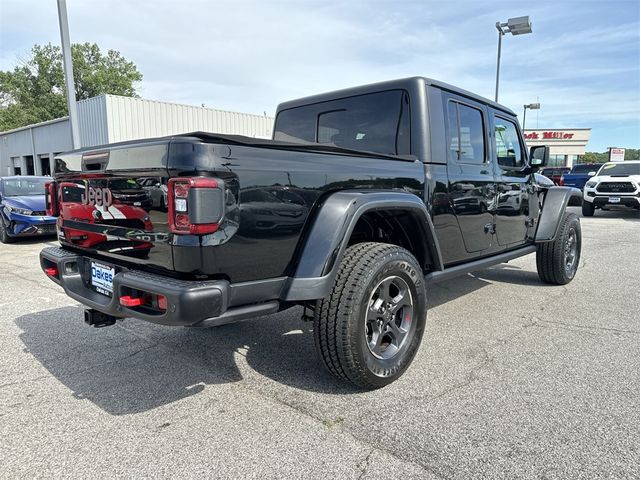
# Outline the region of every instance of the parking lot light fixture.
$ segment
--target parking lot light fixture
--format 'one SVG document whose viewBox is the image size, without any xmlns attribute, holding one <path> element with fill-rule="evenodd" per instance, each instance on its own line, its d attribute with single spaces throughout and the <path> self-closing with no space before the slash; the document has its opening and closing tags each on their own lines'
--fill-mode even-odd
<svg viewBox="0 0 640 480">
<path fill-rule="evenodd" d="M 526 104 L 522 107 L 524 107 L 523 118 L 522 128 L 523 132 L 525 130 L 526 122 L 526 113 L 527 109 L 536 110 L 540 109 L 540 103 L 533 103 L 529 104 Z"/>
<path fill-rule="evenodd" d="M 524 16 L 511 18 L 506 22 L 496 22 L 496 27 L 499 33 L 498 40 L 497 65 L 495 95 L 495 101 L 498 102 L 499 79 L 501 50 L 502 37 L 507 33 L 514 35 L 520 35 L 532 33 L 532 24 L 528 16 Z"/>
</svg>

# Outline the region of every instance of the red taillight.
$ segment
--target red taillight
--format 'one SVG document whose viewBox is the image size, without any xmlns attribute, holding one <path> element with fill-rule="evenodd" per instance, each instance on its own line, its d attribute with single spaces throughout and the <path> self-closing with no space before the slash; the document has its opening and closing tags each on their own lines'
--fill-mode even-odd
<svg viewBox="0 0 640 480">
<path fill-rule="evenodd" d="M 165 296 L 161 295 L 157 295 L 157 304 L 159 309 L 162 310 L 167 310 L 167 306 L 168 304 L 167 299 Z"/>
<path fill-rule="evenodd" d="M 211 216 L 209 212 L 216 211 L 223 212 L 224 206 L 224 189 L 222 181 L 208 177 L 186 177 L 182 178 L 173 178 L 168 181 L 168 205 L 169 225 L 171 232 L 178 234 L 184 234 L 201 235 L 213 233 L 218 230 L 222 214 Z M 206 190 L 218 190 L 220 195 L 207 196 L 201 194 Z M 210 201 L 220 202 L 219 205 L 208 205 Z"/>
<path fill-rule="evenodd" d="M 119 301 L 121 305 L 128 307 L 134 307 L 143 305 L 147 301 L 146 297 L 135 297 L 128 295 L 124 295 L 126 296 L 121 296 Z"/>
<path fill-rule="evenodd" d="M 48 267 L 44 269 L 45 273 L 49 276 L 53 277 L 57 277 L 58 275 L 58 268 L 54 266 L 52 267 Z"/>
<path fill-rule="evenodd" d="M 57 184 L 54 182 L 47 182 L 45 185 L 45 198 L 46 212 L 48 216 L 57 216 L 59 212 L 58 209 L 58 201 L 56 192 L 57 190 Z"/>
</svg>

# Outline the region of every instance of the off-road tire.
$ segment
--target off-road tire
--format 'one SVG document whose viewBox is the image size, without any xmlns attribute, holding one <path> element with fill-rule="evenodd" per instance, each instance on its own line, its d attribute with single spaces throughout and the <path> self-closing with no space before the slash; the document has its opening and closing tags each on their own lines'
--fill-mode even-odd
<svg viewBox="0 0 640 480">
<path fill-rule="evenodd" d="M 591 217 L 594 215 L 595 211 L 595 206 L 590 202 L 583 200 L 582 205 L 582 212 L 583 216 L 587 217 Z"/>
<path fill-rule="evenodd" d="M 574 277 L 578 267 L 581 253 L 581 228 L 579 219 L 576 214 L 565 212 L 561 221 L 554 241 L 542 243 L 538 245 L 536 254 L 537 270 L 540 278 L 543 282 L 558 285 L 564 285 L 570 282 Z M 569 259 L 568 250 L 572 250 L 571 241 L 575 242 L 575 250 L 569 267 Z"/>
<path fill-rule="evenodd" d="M 314 334 L 316 349 L 326 368 L 334 375 L 364 389 L 376 389 L 389 384 L 401 376 L 411 363 L 420 345 L 426 322 L 427 305 L 424 276 L 420 265 L 411 253 L 403 248 L 389 244 L 371 242 L 355 244 L 347 249 L 338 270 L 333 289 L 329 296 L 317 302 L 314 315 Z M 406 336 L 392 358 L 382 358 L 375 355 L 368 340 L 370 333 L 370 308 L 372 297 L 390 277 L 406 287 L 412 306 L 408 311 L 412 312 L 406 328 Z M 399 322 L 407 318 L 403 307 Z M 386 329 L 392 325 L 387 323 Z"/>
</svg>

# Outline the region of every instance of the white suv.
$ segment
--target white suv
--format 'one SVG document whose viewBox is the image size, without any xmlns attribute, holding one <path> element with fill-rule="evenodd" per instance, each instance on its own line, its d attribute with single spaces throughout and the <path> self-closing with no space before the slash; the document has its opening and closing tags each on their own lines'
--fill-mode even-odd
<svg viewBox="0 0 640 480">
<path fill-rule="evenodd" d="M 640 161 L 626 161 L 622 162 L 606 162 L 597 172 L 590 172 L 591 179 L 586 183 L 583 194 L 582 212 L 584 216 L 593 216 L 596 208 L 605 208 L 615 206 L 622 206 L 636 209 L 640 209 Z"/>
</svg>

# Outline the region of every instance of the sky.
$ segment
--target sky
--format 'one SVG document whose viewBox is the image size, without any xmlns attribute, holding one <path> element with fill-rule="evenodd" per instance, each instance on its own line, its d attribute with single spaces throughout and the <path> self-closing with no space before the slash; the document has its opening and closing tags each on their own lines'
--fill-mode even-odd
<svg viewBox="0 0 640 480">
<path fill-rule="evenodd" d="M 135 63 L 144 76 L 138 91 L 143 98 L 197 105 L 242 112 L 273 115 L 279 102 L 337 89 L 410 76 L 424 76 L 441 80 L 493 99 L 498 33 L 494 23 L 529 14 L 533 25 L 533 35 L 503 36 L 499 102 L 513 109 L 522 120 L 523 105 L 540 101 L 541 110 L 527 112 L 527 128 L 593 128 L 587 151 L 603 151 L 610 146 L 640 148 L 640 0 L 470 1 L 389 1 L 239 0 L 231 1 L 67 0 L 71 42 L 95 42 L 104 50 L 113 48 Z M 0 70 L 11 69 L 27 56 L 33 44 L 60 43 L 56 0 L 0 0 Z"/>
</svg>

